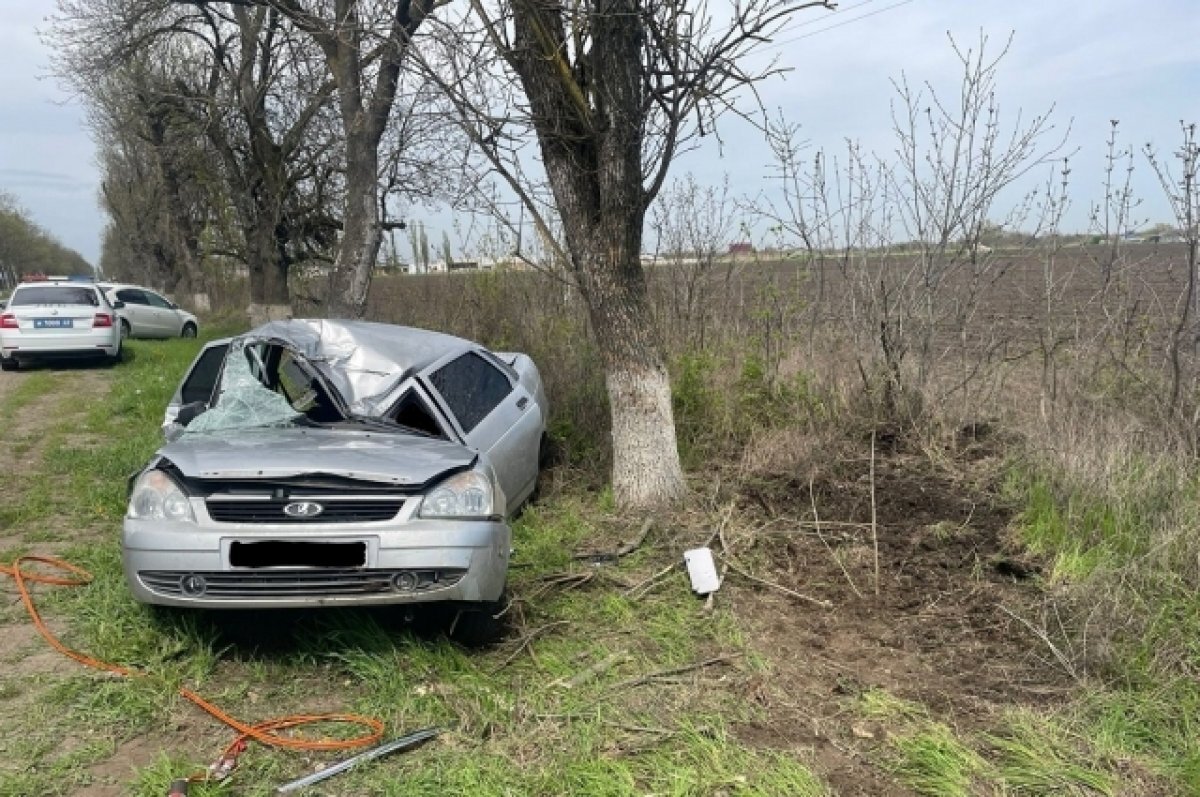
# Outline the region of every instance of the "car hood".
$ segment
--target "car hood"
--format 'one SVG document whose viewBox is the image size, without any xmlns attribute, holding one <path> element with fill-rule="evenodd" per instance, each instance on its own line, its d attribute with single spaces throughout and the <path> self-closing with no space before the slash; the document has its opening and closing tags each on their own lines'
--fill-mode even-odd
<svg viewBox="0 0 1200 797">
<path fill-rule="evenodd" d="M 313 475 L 325 475 L 390 484 L 419 487 L 445 474 L 472 466 L 476 458 L 475 452 L 456 443 L 407 434 L 334 429 L 243 429 L 203 434 L 189 434 L 161 448 L 157 454 L 173 463 L 186 477 L 204 479 L 266 479 Z"/>
</svg>

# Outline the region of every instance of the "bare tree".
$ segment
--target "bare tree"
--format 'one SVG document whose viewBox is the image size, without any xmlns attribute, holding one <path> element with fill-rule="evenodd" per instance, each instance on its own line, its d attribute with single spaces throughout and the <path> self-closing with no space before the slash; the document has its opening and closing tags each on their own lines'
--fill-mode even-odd
<svg viewBox="0 0 1200 797">
<path fill-rule="evenodd" d="M 179 178 L 216 177 L 229 185 L 225 197 L 237 224 L 224 224 L 227 239 L 221 248 L 249 265 L 252 319 L 290 314 L 289 269 L 294 262 L 321 256 L 320 249 L 335 249 L 327 310 L 334 315 L 361 315 L 384 226 L 403 226 L 382 216 L 380 196 L 380 145 L 389 144 L 385 167 L 390 191 L 411 198 L 434 184 L 433 170 L 425 168 L 437 128 L 424 108 L 434 95 L 414 90 L 403 96 L 401 64 L 415 30 L 435 4 L 401 0 L 338 0 L 332 4 L 266 0 L 61 0 L 52 38 L 60 49 L 60 73 L 95 104 L 103 86 L 123 79 L 130 63 L 149 64 L 158 81 L 146 96 L 148 107 L 163 111 L 159 119 L 204 140 L 209 165 Z M 402 108 L 402 123 L 388 125 L 396 105 Z M 174 135 L 156 121 L 150 127 Z M 327 207 L 331 201 L 341 205 L 340 213 Z"/>
<path fill-rule="evenodd" d="M 56 46 L 55 71 L 71 89 L 81 95 L 89 112 L 89 121 L 101 145 L 102 163 L 113 172 L 105 177 L 103 198 L 114 219 L 114 229 L 131 236 L 130 242 L 140 255 L 142 272 L 160 287 L 206 300 L 206 285 L 199 261 L 198 244 L 205 221 L 209 179 L 195 180 L 197 172 L 211 178 L 211 153 L 196 144 L 204 134 L 183 115 L 169 86 L 175 65 L 160 59 L 157 52 L 144 51 L 147 11 L 144 0 L 106 0 L 89 4 L 63 0 L 46 38 Z"/>
<path fill-rule="evenodd" d="M 103 170 L 102 201 L 112 220 L 111 232 L 123 238 L 121 247 L 107 249 L 110 256 L 120 249 L 129 260 L 117 265 L 108 257 L 103 265 L 110 276 L 128 276 L 157 286 L 173 294 L 188 294 L 191 301 L 202 306 L 208 301 L 207 282 L 200 263 L 200 238 L 210 218 L 208 209 L 220 203 L 214 196 L 218 181 L 210 164 L 213 154 L 203 146 L 202 128 L 192 124 L 170 93 L 165 91 L 164 76 L 139 61 L 113 70 L 92 84 L 88 102 L 90 124 L 100 146 L 100 159 Z"/>
<path fill-rule="evenodd" d="M 1032 169 L 1053 159 L 1066 141 L 1055 136 L 1049 112 L 1007 124 L 1000 111 L 995 78 L 1008 46 L 992 57 L 984 36 L 976 50 L 964 50 L 950 41 L 962 69 L 959 92 L 946 101 L 929 83 L 917 89 L 903 77 L 894 82 L 897 98 L 893 107 L 894 159 L 871 156 L 851 141 L 840 158 L 818 150 L 808 163 L 796 126 L 773 125 L 768 136 L 775 154 L 781 199 L 765 201 L 763 212 L 799 242 L 822 282 L 836 275 L 839 293 L 832 315 L 844 325 L 858 352 L 872 353 L 858 364 L 867 394 L 878 399 L 883 416 L 900 421 L 919 408 L 922 392 L 930 383 L 935 367 L 956 352 L 961 369 L 955 378 L 939 388 L 939 400 L 967 389 L 1003 346 L 1002 330 L 976 323 L 984 299 L 1001 280 L 1014 249 L 1024 250 L 1061 215 L 1059 205 L 1044 200 L 1038 187 L 1014 199 L 1005 197 Z M 1023 230 L 1008 251 L 998 251 L 983 240 Z M 822 296 L 813 312 L 831 312 Z"/>
<path fill-rule="evenodd" d="M 665 307 L 670 314 L 674 329 L 684 331 L 693 338 L 690 343 L 700 348 L 705 347 L 709 325 L 727 311 L 731 283 L 742 265 L 738 260 L 724 257 L 729 243 L 737 230 L 735 205 L 730 195 L 728 177 L 718 186 L 702 186 L 690 175 L 672 180 L 650 208 L 651 228 L 656 236 L 655 262 L 666 267 L 660 288 L 666 295 Z"/>
<path fill-rule="evenodd" d="M 403 65 L 418 29 L 444 0 L 332 0 L 331 4 L 315 0 L 211 0 L 211 2 L 265 7 L 284 15 L 296 28 L 308 35 L 320 50 L 333 83 L 341 121 L 344 153 L 344 179 L 342 206 L 342 228 L 331 273 L 328 306 L 329 314 L 361 317 L 365 311 L 370 280 L 382 242 L 383 225 L 379 192 L 380 145 L 393 112 Z M 206 2 L 202 0 L 179 0 L 183 2 Z"/>
<path fill-rule="evenodd" d="M 1182 141 L 1175 155 L 1177 172 L 1159 158 L 1151 146 L 1147 145 L 1145 153 L 1169 202 L 1186 246 L 1186 272 L 1184 289 L 1168 344 L 1170 384 L 1167 406 L 1170 415 L 1185 422 L 1190 432 L 1188 438 L 1194 449 L 1198 436 L 1196 428 L 1200 420 L 1200 406 L 1194 409 L 1190 418 L 1181 414 L 1181 395 L 1188 386 L 1185 380 L 1190 375 L 1194 387 L 1196 358 L 1200 347 L 1200 335 L 1196 320 L 1200 315 L 1200 292 L 1197 285 L 1200 266 L 1200 142 L 1196 138 L 1196 123 L 1181 123 Z"/>
<path fill-rule="evenodd" d="M 333 91 L 333 82 L 311 67 L 309 55 L 298 44 L 285 19 L 272 9 L 235 6 L 227 13 L 201 6 L 197 35 L 206 50 L 203 60 L 208 69 L 191 78 L 178 78 L 174 84 L 186 109 L 197 120 L 222 163 L 241 238 L 241 253 L 249 271 L 251 324 L 292 313 L 288 277 L 293 261 L 304 258 L 305 244 L 311 237 L 324 238 L 316 228 L 333 226 L 324 204 L 305 206 L 297 200 L 303 195 L 301 184 L 308 182 L 318 196 L 333 178 L 332 152 L 336 150 L 337 138 L 320 123 Z"/>
<path fill-rule="evenodd" d="M 749 0 L 715 11 L 707 3 L 682 0 L 581 0 L 567 4 L 545 0 L 471 0 L 469 14 L 446 31 L 445 46 L 430 69 L 457 106 L 461 123 L 493 170 L 524 204 L 543 240 L 553 240 L 521 142 L 532 130 L 566 243 L 561 257 L 583 297 L 604 364 L 612 419 L 614 495 L 623 506 L 648 506 L 678 499 L 685 489 L 676 443 L 669 379 L 647 299 L 646 279 L 640 260 L 645 215 L 678 154 L 712 131 L 719 116 L 734 108 L 740 91 L 775 72 L 771 64 L 754 71 L 747 60 L 796 12 L 829 2 Z"/>
</svg>

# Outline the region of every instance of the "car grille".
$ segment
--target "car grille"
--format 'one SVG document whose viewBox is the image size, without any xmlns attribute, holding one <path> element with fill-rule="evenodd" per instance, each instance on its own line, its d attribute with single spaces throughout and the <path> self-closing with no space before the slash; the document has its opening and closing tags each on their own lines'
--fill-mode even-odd
<svg viewBox="0 0 1200 797">
<path fill-rule="evenodd" d="M 283 499 L 256 500 L 234 499 L 223 496 L 211 496 L 206 499 L 206 507 L 211 518 L 216 522 L 237 523 L 354 523 L 387 521 L 395 518 L 405 504 L 404 497 L 371 497 L 367 498 L 333 497 L 323 497 L 311 500 Z M 285 508 L 299 503 L 318 504 L 321 508 L 320 514 L 295 516 L 285 513 Z"/>
<path fill-rule="evenodd" d="M 410 570 L 306 569 L 298 570 L 192 572 L 162 571 L 139 571 L 138 576 L 146 588 L 165 596 L 213 599 L 237 599 L 372 595 L 390 593 L 401 595 L 455 586 L 467 571 L 460 569 Z"/>
</svg>

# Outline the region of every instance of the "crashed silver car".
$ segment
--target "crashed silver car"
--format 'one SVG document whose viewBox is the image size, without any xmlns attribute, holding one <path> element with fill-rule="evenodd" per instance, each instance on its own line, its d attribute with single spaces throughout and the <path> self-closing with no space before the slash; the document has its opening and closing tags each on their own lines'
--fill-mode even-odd
<svg viewBox="0 0 1200 797">
<path fill-rule="evenodd" d="M 494 353 L 470 341 L 435 332 L 370 322 L 295 320 L 268 323 L 242 336 L 209 343 L 190 366 L 165 414 L 166 443 L 132 481 L 122 540 L 125 576 L 137 601 L 177 607 L 254 608 L 456 602 L 458 621 L 486 623 L 504 591 L 512 538 L 507 519 L 535 490 L 547 406 L 538 370 L 527 355 Z"/>
</svg>

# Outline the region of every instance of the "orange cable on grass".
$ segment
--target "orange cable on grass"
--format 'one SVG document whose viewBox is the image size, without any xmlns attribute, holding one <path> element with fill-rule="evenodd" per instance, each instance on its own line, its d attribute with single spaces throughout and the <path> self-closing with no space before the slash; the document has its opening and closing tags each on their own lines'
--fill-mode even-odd
<svg viewBox="0 0 1200 797">
<path fill-rule="evenodd" d="M 251 724 L 240 721 L 191 690 L 181 687 L 178 691 L 180 695 L 218 720 L 238 732 L 238 736 L 223 752 L 221 760 L 237 756 L 250 738 L 271 747 L 309 751 L 333 751 L 350 749 L 379 742 L 384 734 L 383 722 L 375 718 L 352 714 L 293 715 Z M 0 573 L 13 578 L 22 601 L 36 629 L 49 645 L 61 654 L 85 666 L 129 678 L 149 676 L 145 672 L 96 659 L 67 647 L 46 626 L 35 606 L 27 584 L 34 583 L 61 586 L 84 586 L 92 581 L 92 575 L 86 570 L 56 557 L 29 555 L 19 557 L 10 565 L 0 565 Z M 368 728 L 369 732 L 347 739 L 306 739 L 281 736 L 276 731 L 315 723 L 343 723 Z M 36 563 L 71 575 L 51 575 L 23 569 L 23 563 Z"/>
</svg>

